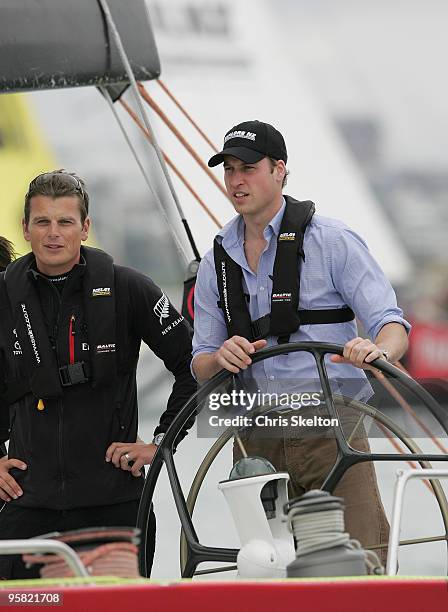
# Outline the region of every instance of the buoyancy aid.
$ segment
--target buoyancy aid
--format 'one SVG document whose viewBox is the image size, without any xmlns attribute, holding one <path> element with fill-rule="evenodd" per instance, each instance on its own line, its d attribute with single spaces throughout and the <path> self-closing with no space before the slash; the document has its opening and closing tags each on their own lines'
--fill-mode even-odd
<svg viewBox="0 0 448 612">
<path fill-rule="evenodd" d="M 243 274 L 241 268 L 228 254 L 215 237 L 214 244 L 214 260 L 220 299 L 217 305 L 222 309 L 229 338 L 235 335 L 243 336 L 252 342 L 268 336 L 277 336 L 279 344 L 289 342 L 289 336 L 299 330 L 300 325 L 311 324 L 331 324 L 348 322 L 356 317 L 349 306 L 337 309 L 307 310 L 299 309 L 300 279 L 301 264 L 305 257 L 303 245 L 305 231 L 315 212 L 315 204 L 310 201 L 298 201 L 289 196 L 285 196 L 286 206 L 277 240 L 277 248 L 274 265 L 270 313 L 252 322 L 242 284 Z M 297 270 L 298 274 L 290 272 Z"/>
<path fill-rule="evenodd" d="M 117 371 L 116 354 L 116 344 L 115 293 L 113 260 L 109 255 L 98 249 L 83 247 L 82 251 L 86 264 L 85 271 L 82 282 L 83 302 L 89 333 L 89 363 L 79 362 L 67 364 L 58 363 L 56 352 L 52 348 L 48 332 L 45 325 L 38 293 L 31 276 L 40 274 L 30 266 L 35 259 L 32 253 L 17 260 L 8 266 L 4 279 L 18 343 L 22 352 L 20 375 L 16 380 L 8 381 L 8 389 L 3 398 L 10 404 L 31 392 L 36 398 L 55 398 L 62 397 L 64 387 L 89 382 L 93 387 L 111 384 Z"/>
</svg>

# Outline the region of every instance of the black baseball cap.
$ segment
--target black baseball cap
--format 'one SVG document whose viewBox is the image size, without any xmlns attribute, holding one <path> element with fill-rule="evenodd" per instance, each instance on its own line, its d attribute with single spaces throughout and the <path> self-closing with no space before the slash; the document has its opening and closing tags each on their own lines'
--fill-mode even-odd
<svg viewBox="0 0 448 612">
<path fill-rule="evenodd" d="M 256 163 L 265 157 L 269 157 L 287 162 L 287 152 L 285 142 L 281 133 L 271 125 L 257 120 L 240 123 L 232 128 L 225 134 L 223 150 L 211 157 L 207 166 L 212 167 L 216 166 L 224 161 L 224 155 L 231 155 L 247 163 Z"/>
</svg>

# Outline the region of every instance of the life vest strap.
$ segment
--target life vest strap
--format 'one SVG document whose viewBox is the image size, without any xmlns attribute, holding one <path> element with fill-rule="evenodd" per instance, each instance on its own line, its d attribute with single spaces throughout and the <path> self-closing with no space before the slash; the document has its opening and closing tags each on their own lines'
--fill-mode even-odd
<svg viewBox="0 0 448 612">
<path fill-rule="evenodd" d="M 328 324 L 343 323 L 354 320 L 355 315 L 352 309 L 345 305 L 343 308 L 335 309 L 307 310 L 303 309 L 299 309 L 298 314 L 300 321 L 300 325 Z M 271 315 L 267 314 L 251 323 L 253 337 L 254 341 L 267 337 L 270 333 L 270 327 Z M 284 336 L 282 336 L 282 341 L 278 343 L 285 343 Z M 289 336 L 287 341 L 289 341 Z"/>
</svg>

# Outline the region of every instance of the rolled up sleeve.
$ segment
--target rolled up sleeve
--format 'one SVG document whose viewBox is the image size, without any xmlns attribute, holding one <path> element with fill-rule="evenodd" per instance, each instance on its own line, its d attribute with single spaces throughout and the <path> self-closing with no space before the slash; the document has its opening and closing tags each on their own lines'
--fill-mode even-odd
<svg viewBox="0 0 448 612">
<path fill-rule="evenodd" d="M 371 339 L 374 340 L 383 326 L 392 322 L 401 323 L 405 328 L 408 334 L 412 326 L 403 316 L 403 311 L 398 307 L 395 293 L 389 281 L 376 261 L 371 254 L 366 244 L 361 237 L 347 227 L 333 233 L 332 266 L 332 276 L 335 287 L 343 297 L 346 302 L 353 310 Z"/>
</svg>

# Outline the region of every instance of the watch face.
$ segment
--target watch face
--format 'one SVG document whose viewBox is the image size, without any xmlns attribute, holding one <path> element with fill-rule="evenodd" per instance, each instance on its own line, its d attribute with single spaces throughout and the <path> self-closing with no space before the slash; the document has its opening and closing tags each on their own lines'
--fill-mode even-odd
<svg viewBox="0 0 448 612">
<path fill-rule="evenodd" d="M 163 433 L 158 433 L 153 439 L 153 444 L 158 445 L 156 446 L 160 445 L 161 441 L 162 441 L 165 434 Z"/>
</svg>

